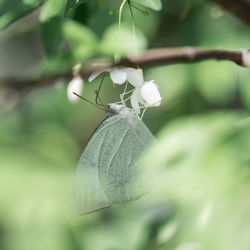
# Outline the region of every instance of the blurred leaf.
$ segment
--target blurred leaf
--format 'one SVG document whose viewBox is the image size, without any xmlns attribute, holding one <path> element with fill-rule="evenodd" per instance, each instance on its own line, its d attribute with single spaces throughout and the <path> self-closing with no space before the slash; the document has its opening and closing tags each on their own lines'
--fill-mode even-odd
<svg viewBox="0 0 250 250">
<path fill-rule="evenodd" d="M 240 83 L 239 88 L 240 86 L 240 92 L 242 99 L 243 102 L 245 106 L 249 111 L 250 109 L 250 73 L 249 69 L 244 69 L 246 68 L 242 69 L 241 70 L 241 76 Z"/>
<path fill-rule="evenodd" d="M 115 53 L 119 53 L 122 55 L 126 55 L 136 53 L 145 49 L 147 45 L 147 41 L 146 38 L 143 33 L 138 30 L 136 30 L 136 36 L 134 36 L 134 35 L 131 28 L 126 26 L 122 26 L 119 31 L 119 29 L 117 25 L 113 25 L 108 28 L 105 32 L 102 40 L 100 44 L 100 52 L 105 53 L 103 54 L 114 55 Z"/>
<path fill-rule="evenodd" d="M 56 56 L 57 54 L 60 50 L 62 46 L 62 40 L 63 38 L 61 30 L 63 19 L 60 17 L 53 17 L 55 18 L 51 18 L 49 21 L 45 21 L 41 26 L 41 31 L 43 42 L 43 46 L 48 57 Z"/>
<path fill-rule="evenodd" d="M 61 26 L 63 21 L 65 11 L 67 2 L 66 1 L 68 0 L 47 0 L 43 6 L 40 16 L 43 45 L 46 53 L 48 57 L 53 57 L 57 55 L 60 50 L 62 46 L 63 38 L 61 30 Z"/>
<path fill-rule="evenodd" d="M 165 173 L 173 174 L 183 170 L 184 174 L 187 170 L 190 176 L 198 172 L 198 170 L 206 172 L 207 170 L 219 177 L 219 173 L 225 166 L 225 170 L 230 172 L 232 169 L 228 166 L 233 166 L 238 159 L 239 166 L 244 165 L 249 157 L 248 153 L 250 149 L 250 125 L 248 121 L 244 122 L 245 116 L 240 113 L 229 113 L 217 112 L 217 113 L 200 116 L 196 116 L 188 118 L 184 118 L 165 126 L 159 135 L 159 141 L 155 146 L 143 159 L 144 165 L 153 170 L 164 167 Z M 210 161 L 214 159 L 220 154 L 224 156 L 225 150 L 228 150 L 225 160 L 228 164 L 224 165 L 210 165 L 208 169 L 207 167 Z M 172 181 L 181 181 L 181 175 L 176 179 L 173 178 L 170 182 L 166 182 L 166 185 L 170 188 L 174 188 L 176 193 L 178 189 L 177 186 L 171 186 Z M 178 190 L 181 190 L 188 194 L 190 190 L 184 189 L 180 185 Z M 188 175 L 183 175 L 184 179 L 188 182 Z M 241 145 L 245 150 L 236 150 Z M 170 176 L 163 176 L 163 178 L 172 178 Z M 222 185 L 221 181 L 218 185 Z"/>
<path fill-rule="evenodd" d="M 212 243 L 212 249 L 221 250 L 235 249 L 236 245 L 240 245 L 239 249 L 247 250 L 250 243 L 249 237 L 245 236 L 249 234 L 249 228 L 245 227 L 243 231 L 241 224 L 241 212 L 242 208 L 238 205 L 237 201 L 245 203 L 249 196 L 250 160 L 249 154 L 250 150 L 250 120 L 240 113 L 234 113 L 219 112 L 212 114 L 181 119 L 166 126 L 159 135 L 159 142 L 143 157 L 141 165 L 144 169 L 149 170 L 150 188 L 154 187 L 154 191 L 151 190 L 151 196 L 163 200 L 172 198 L 181 205 L 184 212 L 182 215 L 181 240 L 179 243 L 186 245 L 190 244 L 189 240 L 194 241 L 195 244 L 202 245 L 202 249 L 211 249 Z M 230 227 L 232 216 L 236 217 L 234 222 L 234 227 Z M 250 218 L 249 213 L 246 209 L 245 214 L 249 224 Z M 189 227 L 192 222 L 192 229 Z M 227 233 L 231 235 L 229 239 Z M 235 239 L 239 239 L 235 244 Z"/>
<path fill-rule="evenodd" d="M 65 37 L 72 46 L 72 52 L 75 58 L 83 59 L 88 57 L 92 55 L 95 52 L 97 44 L 97 38 L 93 32 L 87 27 L 82 25 L 81 24 L 70 20 L 66 20 L 63 25 L 63 29 L 62 27 L 64 37 Z"/>
<path fill-rule="evenodd" d="M 146 78 L 144 79 L 154 79 L 160 87 L 161 92 L 163 96 L 166 96 L 168 104 L 174 101 L 175 99 L 180 98 L 181 95 L 187 91 L 188 87 L 189 87 L 187 81 L 188 77 L 187 70 L 187 66 L 179 65 L 173 65 L 169 66 L 154 67 L 146 71 Z"/>
<path fill-rule="evenodd" d="M 46 0 L 42 8 L 41 13 L 39 18 L 42 23 L 47 21 L 51 19 L 52 18 L 59 16 L 63 17 L 65 12 L 65 9 L 67 4 L 67 0 Z"/>
<path fill-rule="evenodd" d="M 158 11 L 162 9 L 162 4 L 161 0 L 133 0 L 133 2 L 135 2 L 141 5 L 152 9 Z"/>
<path fill-rule="evenodd" d="M 76 46 L 80 46 L 85 44 L 92 45 L 94 46 L 97 42 L 97 38 L 93 32 L 87 27 L 71 20 L 66 20 L 63 25 L 63 33 L 68 40 Z"/>
<path fill-rule="evenodd" d="M 159 145 L 144 155 L 145 159 L 142 170 L 152 169 L 150 178 L 157 181 L 150 185 L 151 192 L 138 201 L 119 207 L 76 218 L 69 218 L 69 193 L 73 170 L 93 128 L 100 122 L 104 114 L 83 102 L 72 105 L 67 101 L 64 83 L 59 81 L 50 87 L 36 89 L 23 96 L 17 106 L 0 117 L 0 250 L 26 250 L 30 249 L 43 250 L 71 250 L 75 249 L 122 250 L 128 249 L 139 250 L 165 249 L 186 250 L 249 250 L 250 200 L 249 170 L 250 166 L 250 133 L 243 114 L 250 112 L 250 78 L 249 69 L 243 69 L 231 63 L 209 61 L 190 65 L 184 64 L 144 69 L 144 77 L 146 81 L 153 79 L 159 84 L 162 96 L 166 97 L 160 108 L 148 110 L 144 118 L 151 130 L 163 129 L 158 135 Z M 107 40 L 107 30 L 117 23 L 117 10 L 112 17 L 108 15 L 109 10 L 113 10 L 121 4 L 122 0 L 92 0 L 77 6 L 77 1 L 0 0 L 0 27 L 4 27 L 18 18 L 30 12 L 36 3 L 41 6 L 46 1 L 47 9 L 41 8 L 41 31 L 48 34 L 43 38 L 50 54 L 62 48 L 62 53 L 55 52 L 53 57 L 43 60 L 45 64 L 43 72 L 47 74 L 58 74 L 71 71 L 74 62 L 99 53 L 113 58 L 113 53 L 122 50 L 124 54 L 138 52 L 134 45 L 129 8 L 123 8 L 122 25 L 128 23 L 127 30 L 130 35 L 117 36 L 117 31 L 111 32 Z M 153 11 L 146 17 L 135 9 L 134 14 L 137 28 L 146 34 L 150 47 L 182 46 L 217 47 L 232 49 L 245 48 L 249 47 L 250 34 L 248 26 L 243 24 L 236 18 L 212 5 L 198 1 L 177 0 L 164 2 L 164 12 Z M 14 74 L 17 78 L 24 68 L 37 75 L 31 68 L 41 63 L 40 41 L 36 31 L 36 19 L 32 14 L 14 25 L 14 27 L 1 33 L 0 42 L 0 72 L 3 77 Z M 100 93 L 104 103 L 116 102 L 123 86 L 113 88 L 108 76 Z M 87 84 L 83 95 L 90 100 L 94 100 L 98 79 L 95 83 Z M 131 0 L 131 2 L 143 9 L 156 6 L 160 1 Z M 169 217 L 167 208 L 162 210 L 161 204 L 171 204 L 173 208 L 173 217 Z M 5 98 L 0 99 L 4 105 L 15 97 L 9 91 Z M 80 22 L 69 21 L 63 17 L 68 9 L 68 16 Z M 136 36 L 141 36 L 138 30 Z M 63 38 L 68 42 L 62 43 Z"/>
<path fill-rule="evenodd" d="M 237 84 L 237 75 L 236 73 L 238 69 L 235 65 L 229 62 L 222 62 L 218 63 L 213 61 L 209 61 L 207 62 L 203 62 L 199 64 L 195 65 L 196 73 L 195 75 L 196 79 L 195 83 L 197 88 L 201 93 L 209 102 L 214 103 L 227 103 L 232 97 L 235 91 Z"/>
<path fill-rule="evenodd" d="M 88 1 L 89 0 L 68 0 L 66 8 L 66 12 L 65 10 L 66 13 L 68 9 L 77 7 L 79 5 Z"/>
<path fill-rule="evenodd" d="M 20 18 L 24 16 L 38 7 L 45 1 L 43 0 L 32 0 L 28 1 L 14 0 L 0 0 L 0 29 L 2 29 L 6 27 L 13 22 Z"/>
</svg>

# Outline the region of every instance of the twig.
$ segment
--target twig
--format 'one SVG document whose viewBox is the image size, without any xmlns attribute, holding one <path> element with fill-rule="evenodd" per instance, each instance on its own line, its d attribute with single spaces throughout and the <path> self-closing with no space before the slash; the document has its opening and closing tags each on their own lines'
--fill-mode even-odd
<svg viewBox="0 0 250 250">
<path fill-rule="evenodd" d="M 152 65 L 150 66 L 186 63 L 192 63 L 208 59 L 225 60 L 233 62 L 241 66 L 250 66 L 250 49 L 246 50 L 237 50 L 205 49 L 201 49 L 189 47 L 185 47 L 183 48 L 161 48 L 148 50 L 138 55 L 129 56 L 125 58 L 118 63 L 114 64 L 111 66 L 95 66 L 83 69 L 79 74 L 81 77 L 86 78 L 94 72 L 112 67 L 123 66 L 137 67 L 137 65 L 144 66 Z M 61 79 L 66 81 L 72 79 L 72 72 L 66 72 L 66 73 L 54 75 L 46 76 L 42 76 L 38 79 L 22 79 L 4 78 L 0 79 L 0 86 L 10 87 L 19 90 L 27 89 L 51 85 Z"/>
<path fill-rule="evenodd" d="M 164 48 L 152 49 L 147 51 L 142 54 L 135 56 L 128 57 L 125 61 L 133 66 L 139 64 L 139 65 L 166 64 L 189 63 L 210 59 L 222 60 L 226 60 L 231 61 L 241 66 L 246 66 L 242 55 L 250 53 L 250 49 L 248 50 L 233 50 L 211 49 L 200 49 L 189 47 L 185 47 L 183 48 Z"/>
</svg>

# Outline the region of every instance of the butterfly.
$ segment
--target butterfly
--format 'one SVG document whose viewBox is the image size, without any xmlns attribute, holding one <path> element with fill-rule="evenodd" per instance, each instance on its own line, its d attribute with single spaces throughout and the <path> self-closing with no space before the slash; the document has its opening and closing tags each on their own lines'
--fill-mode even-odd
<svg viewBox="0 0 250 250">
<path fill-rule="evenodd" d="M 107 117 L 95 130 L 90 139 L 78 162 L 73 180 L 72 197 L 72 215 L 76 216 L 93 212 L 105 208 L 135 200 L 141 197 L 144 193 L 141 187 L 140 176 L 136 163 L 138 159 L 145 150 L 155 139 L 151 132 L 134 111 L 123 105 L 113 104 L 109 104 L 106 111 Z"/>
</svg>

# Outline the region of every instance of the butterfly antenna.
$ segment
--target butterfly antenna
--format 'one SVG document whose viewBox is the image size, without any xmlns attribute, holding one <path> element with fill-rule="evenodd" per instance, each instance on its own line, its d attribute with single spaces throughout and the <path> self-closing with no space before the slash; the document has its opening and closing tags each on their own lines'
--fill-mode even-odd
<svg viewBox="0 0 250 250">
<path fill-rule="evenodd" d="M 98 88 L 99 89 L 95 91 L 96 94 L 95 103 L 100 106 L 104 106 L 104 105 L 99 95 L 100 90 L 101 88 L 106 74 L 104 72 L 104 74 L 101 80 L 100 84 Z M 100 103 L 98 101 L 99 99 Z"/>
<path fill-rule="evenodd" d="M 101 98 L 100 97 L 99 95 L 98 97 L 98 93 L 96 89 L 95 94 L 96 94 L 99 101 L 98 103 L 97 98 L 95 101 L 97 105 L 101 106 L 105 106 L 104 103 L 103 103 Z"/>
<path fill-rule="evenodd" d="M 103 108 L 102 108 L 94 103 L 83 97 L 74 92 L 73 93 L 73 94 L 82 99 L 91 104 L 97 108 L 102 110 L 105 111 L 107 111 Z"/>
</svg>

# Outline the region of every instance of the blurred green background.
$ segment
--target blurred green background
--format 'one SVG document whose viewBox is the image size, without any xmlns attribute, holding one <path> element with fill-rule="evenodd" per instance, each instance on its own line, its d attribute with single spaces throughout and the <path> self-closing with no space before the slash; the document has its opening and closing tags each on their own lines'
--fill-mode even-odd
<svg viewBox="0 0 250 250">
<path fill-rule="evenodd" d="M 91 250 L 163 249 L 190 250 L 206 249 L 221 250 L 250 249 L 250 186 L 249 181 L 250 153 L 250 70 L 228 62 L 205 61 L 199 63 L 144 68 L 144 80 L 156 80 L 164 97 L 161 107 L 149 109 L 145 114 L 144 121 L 159 141 L 141 159 L 141 167 L 149 177 L 151 193 L 136 201 L 76 218 L 70 217 L 70 186 L 76 164 L 92 132 L 105 116 L 103 112 L 82 101 L 70 103 L 66 94 L 67 82 L 60 80 L 52 86 L 19 90 L 0 85 L 0 250 L 78 250 L 82 249 Z M 117 33 L 118 9 L 110 16 L 109 11 L 117 8 L 122 2 L 116 0 L 102 1 L 92 0 L 79 2 L 60 0 L 34 1 L 0 0 L 0 78 L 14 77 L 18 79 L 34 78 L 42 74 L 64 72 L 78 62 L 88 63 L 95 62 L 96 58 L 112 57 L 118 50 L 121 55 L 148 48 L 162 47 L 195 46 L 230 49 L 249 48 L 250 35 L 249 28 L 233 16 L 210 2 L 199 0 L 163 0 L 162 9 L 158 10 L 160 1 L 154 1 L 153 9 L 140 6 L 150 14 L 145 16 L 134 8 L 137 43 L 129 43 L 132 33 L 131 18 L 128 7 L 124 8 L 122 19 L 122 31 Z M 101 94 L 105 103 L 118 101 L 122 87 L 113 87 L 107 76 Z M 86 79 L 82 95 L 93 101 L 100 78 L 89 84 Z"/>
</svg>

